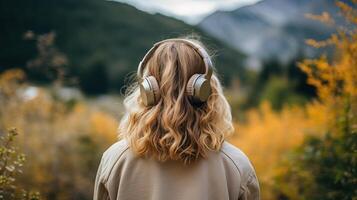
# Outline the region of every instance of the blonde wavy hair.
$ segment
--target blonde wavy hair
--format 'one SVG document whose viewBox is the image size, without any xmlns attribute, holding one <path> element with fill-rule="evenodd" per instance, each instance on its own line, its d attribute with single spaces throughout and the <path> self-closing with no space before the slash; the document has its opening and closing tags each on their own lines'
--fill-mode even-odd
<svg viewBox="0 0 357 200">
<path fill-rule="evenodd" d="M 186 86 L 189 79 L 192 75 L 205 72 L 204 62 L 198 53 L 191 47 L 186 44 L 179 41 L 169 41 L 164 43 L 159 46 L 148 61 L 144 71 L 144 76 L 151 75 L 157 79 L 159 85 L 161 97 L 156 105 L 149 107 L 144 106 L 141 100 L 139 86 L 137 81 L 128 87 L 124 101 L 125 113 L 120 122 L 119 129 L 119 137 L 127 140 L 134 153 L 139 156 L 152 157 L 160 161 L 173 160 L 179 160 L 187 163 L 207 156 L 208 151 L 219 151 L 226 136 L 233 132 L 231 109 L 223 93 L 221 84 L 214 71 L 211 80 L 212 93 L 206 102 L 199 106 L 192 104 L 190 99 L 186 93 Z M 204 47 L 200 41 L 191 39 L 190 40 Z"/>
</svg>

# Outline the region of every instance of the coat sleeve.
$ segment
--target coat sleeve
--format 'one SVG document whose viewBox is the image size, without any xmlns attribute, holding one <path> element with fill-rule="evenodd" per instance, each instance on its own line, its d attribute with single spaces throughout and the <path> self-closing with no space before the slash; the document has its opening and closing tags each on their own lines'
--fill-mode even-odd
<svg viewBox="0 0 357 200">
<path fill-rule="evenodd" d="M 98 168 L 95 181 L 94 191 L 93 200 L 110 200 L 110 198 L 107 190 L 104 183 L 103 184 L 102 173 L 103 159 L 102 159 Z"/>
<path fill-rule="evenodd" d="M 249 177 L 246 184 L 242 186 L 240 195 L 239 200 L 260 200 L 260 189 L 258 180 L 255 172 L 253 170 L 249 176 Z"/>
</svg>

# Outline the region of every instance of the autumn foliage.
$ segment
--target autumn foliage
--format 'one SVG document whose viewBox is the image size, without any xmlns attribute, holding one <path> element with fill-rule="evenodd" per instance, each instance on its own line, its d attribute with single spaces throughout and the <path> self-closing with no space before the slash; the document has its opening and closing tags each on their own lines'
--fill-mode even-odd
<svg viewBox="0 0 357 200">
<path fill-rule="evenodd" d="M 8 70 L 0 74 L 0 135 L 4 135 L 9 127 L 16 127 L 19 133 L 18 138 L 13 145 L 22 150 L 27 158 L 22 168 L 23 173 L 14 175 L 18 188 L 22 186 L 31 190 L 39 191 L 44 199 L 91 199 L 97 164 L 103 150 L 116 140 L 117 121 L 114 115 L 103 111 L 96 106 L 91 106 L 89 101 L 66 100 L 58 94 L 62 88 L 61 83 L 63 73 L 59 65 L 57 52 L 53 51 L 51 55 L 42 51 L 35 60 L 38 66 L 43 65 L 50 68 L 51 76 L 58 76 L 54 84 L 48 87 L 36 87 L 26 82 L 26 75 L 24 71 L 17 69 Z M 51 45 L 54 35 L 50 34 L 41 36 L 38 42 L 39 48 L 53 49 Z M 53 63 L 49 65 L 44 63 Z"/>
<path fill-rule="evenodd" d="M 347 21 L 348 27 L 343 29 L 339 28 L 337 33 L 324 41 L 307 40 L 307 43 L 317 48 L 332 46 L 334 50 L 334 56 L 331 61 L 324 55 L 317 59 L 307 59 L 299 64 L 300 69 L 308 75 L 308 83 L 316 87 L 318 97 L 303 107 L 291 106 L 285 107 L 279 112 L 273 111 L 269 103 L 264 103 L 258 108 L 247 112 L 247 121 L 237 124 L 237 135 L 230 140 L 235 144 L 243 149 L 251 158 L 256 168 L 261 184 L 264 199 L 354 199 L 357 195 L 355 187 L 357 174 L 356 173 L 357 164 L 356 160 L 357 126 L 357 37 L 357 10 L 344 2 L 336 2 Z M 311 18 L 330 24 L 334 24 L 333 18 L 325 11 L 321 16 L 307 15 Z"/>
</svg>

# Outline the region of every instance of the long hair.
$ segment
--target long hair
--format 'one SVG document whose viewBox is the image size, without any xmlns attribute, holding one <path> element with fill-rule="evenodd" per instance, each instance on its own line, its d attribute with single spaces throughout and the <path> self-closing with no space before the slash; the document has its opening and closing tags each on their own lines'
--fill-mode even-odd
<svg viewBox="0 0 357 200">
<path fill-rule="evenodd" d="M 160 161 L 173 160 L 179 160 L 187 163 L 207 156 L 208 151 L 219 151 L 226 136 L 233 132 L 231 109 L 223 93 L 221 84 L 214 71 L 211 80 L 212 93 L 206 102 L 199 106 L 193 104 L 186 92 L 186 86 L 188 81 L 191 76 L 197 73 L 203 74 L 205 70 L 204 62 L 198 53 L 191 47 L 184 43 L 177 41 L 168 41 L 159 46 L 148 61 L 144 71 L 144 76 L 150 75 L 155 77 L 159 84 L 161 97 L 156 105 L 149 107 L 144 106 L 141 100 L 139 87 L 137 82 L 131 85 L 127 90 L 124 101 L 125 113 L 120 122 L 119 129 L 119 137 L 127 140 L 134 153 L 139 156 L 152 157 Z M 190 39 L 197 43 L 203 47 L 199 41 Z"/>
</svg>

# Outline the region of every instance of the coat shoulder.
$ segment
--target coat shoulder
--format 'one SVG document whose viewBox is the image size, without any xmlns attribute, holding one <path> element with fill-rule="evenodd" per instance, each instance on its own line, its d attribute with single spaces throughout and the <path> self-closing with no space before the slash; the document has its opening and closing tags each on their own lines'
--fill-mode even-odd
<svg viewBox="0 0 357 200">
<path fill-rule="evenodd" d="M 114 166 L 127 151 L 129 148 L 128 142 L 127 141 L 123 139 L 123 140 L 118 141 L 110 146 L 103 154 L 101 161 L 102 169 L 102 176 L 106 179 L 108 178 Z"/>
<path fill-rule="evenodd" d="M 241 176 L 242 180 L 248 180 L 249 177 L 252 172 L 255 173 L 254 169 L 249 159 L 245 153 L 240 149 L 237 147 L 226 141 L 222 144 L 221 153 L 229 159 L 235 166 L 239 172 Z"/>
</svg>

